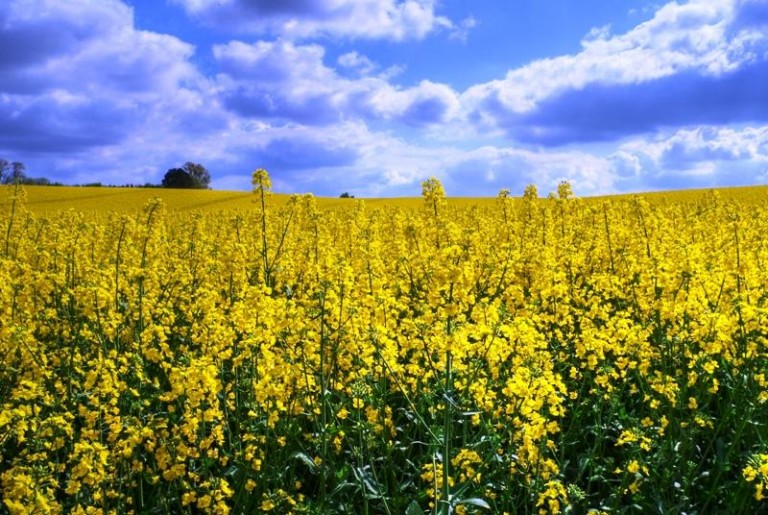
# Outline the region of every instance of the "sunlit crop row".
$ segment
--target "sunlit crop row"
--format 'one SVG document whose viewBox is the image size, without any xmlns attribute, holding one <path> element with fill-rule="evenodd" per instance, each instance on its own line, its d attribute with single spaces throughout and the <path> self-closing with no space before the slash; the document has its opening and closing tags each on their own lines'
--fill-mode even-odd
<svg viewBox="0 0 768 515">
<path fill-rule="evenodd" d="M 352 199 L 343 207 L 320 209 L 311 195 L 273 204 L 267 173 L 255 173 L 251 208 L 230 211 L 178 212 L 153 199 L 139 214 L 61 212 L 43 217 L 27 212 L 23 191 L 8 186 L 0 215 L 0 509 L 13 513 L 558 513 L 570 509 L 577 513 L 753 513 L 763 509 L 768 481 L 768 307 L 768 204 L 759 196 L 743 200 L 723 199 L 715 192 L 677 200 L 650 201 L 640 196 L 589 201 L 573 198 L 566 182 L 548 199 L 538 199 L 533 186 L 516 200 L 503 190 L 493 204 L 449 206 L 437 179 L 424 182 L 420 209 L 376 206 Z"/>
</svg>

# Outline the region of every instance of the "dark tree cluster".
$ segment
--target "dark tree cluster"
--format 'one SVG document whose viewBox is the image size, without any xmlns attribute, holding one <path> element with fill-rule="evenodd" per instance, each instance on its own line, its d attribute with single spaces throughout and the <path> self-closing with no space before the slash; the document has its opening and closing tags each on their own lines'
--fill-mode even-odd
<svg viewBox="0 0 768 515">
<path fill-rule="evenodd" d="M 169 169 L 162 180 L 162 186 L 166 188 L 199 189 L 208 189 L 211 179 L 209 171 L 202 165 L 190 162 L 187 162 L 183 167 Z"/>
</svg>

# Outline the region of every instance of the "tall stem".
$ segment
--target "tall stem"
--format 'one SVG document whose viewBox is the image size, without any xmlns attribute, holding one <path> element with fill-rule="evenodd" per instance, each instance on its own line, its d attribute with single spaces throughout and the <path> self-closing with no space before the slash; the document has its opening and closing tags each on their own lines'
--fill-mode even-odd
<svg viewBox="0 0 768 515">
<path fill-rule="evenodd" d="M 268 257 L 268 247 L 266 229 L 266 211 L 265 192 L 263 186 L 260 189 L 261 217 L 262 249 L 262 255 L 263 261 L 265 282 L 266 286 L 271 287 L 271 281 Z"/>
</svg>

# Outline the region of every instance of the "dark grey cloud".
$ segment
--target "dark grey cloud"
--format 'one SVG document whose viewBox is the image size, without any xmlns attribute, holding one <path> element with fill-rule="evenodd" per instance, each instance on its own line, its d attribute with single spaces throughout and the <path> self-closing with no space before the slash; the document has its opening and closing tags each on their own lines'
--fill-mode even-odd
<svg viewBox="0 0 768 515">
<path fill-rule="evenodd" d="M 6 151 L 52 153 L 67 151 L 77 152 L 89 147 L 105 145 L 119 140 L 135 128 L 131 122 L 134 114 L 102 100 L 80 105 L 63 106 L 48 98 L 41 98 L 27 106 L 20 106 L 10 102 L 0 101 L 0 148 Z"/>
<path fill-rule="evenodd" d="M 0 72 L 42 64 L 49 59 L 67 54 L 71 48 L 77 44 L 78 35 L 71 32 L 68 27 L 57 26 L 53 21 L 32 26 L 12 27 L 0 12 Z"/>
<path fill-rule="evenodd" d="M 328 15 L 334 11 L 333 3 L 326 0 L 242 0 L 233 2 L 230 13 L 233 14 L 241 12 L 247 12 L 256 15 L 262 15 L 271 16 L 278 15 L 309 16 Z"/>
<path fill-rule="evenodd" d="M 652 132 L 668 127 L 701 124 L 710 125 L 757 122 L 768 122 L 768 60 L 758 60 L 734 72 L 718 76 L 687 72 L 644 83 L 621 85 L 593 83 L 577 90 L 570 90 L 541 102 L 534 110 L 521 114 L 509 112 L 505 115 L 498 115 L 498 123 L 513 138 L 523 142 L 553 146 L 574 143 L 612 141 L 638 134 Z M 503 113 L 496 96 L 485 99 L 484 109 Z"/>
<path fill-rule="evenodd" d="M 439 28 L 456 29 L 455 25 L 446 18 L 435 14 L 436 0 L 233 0 L 226 2 L 215 0 L 171 0 L 183 7 L 186 12 L 201 23 L 231 32 L 258 34 L 271 34 L 282 37 L 308 37 L 320 35 L 347 36 L 371 39 L 419 39 Z"/>
<path fill-rule="evenodd" d="M 417 99 L 410 103 L 403 113 L 399 118 L 404 122 L 410 125 L 421 126 L 440 123 L 446 120 L 451 107 L 449 101 L 445 98 L 438 96 Z"/>
<path fill-rule="evenodd" d="M 189 61 L 193 54 L 193 47 L 171 36 L 135 30 L 130 8 L 118 0 L 103 0 L 95 3 L 87 0 L 29 0 L 24 2 L 8 1 L 0 3 L 0 149 L 18 151 L 34 161 L 34 153 L 51 155 L 68 151 L 73 153 L 119 143 L 139 132 L 175 127 L 178 120 L 184 123 L 194 132 L 196 118 L 205 118 L 210 122 L 216 122 L 213 116 L 189 117 L 199 105 L 199 76 Z M 220 121 L 209 124 L 208 131 L 222 125 Z"/>
<path fill-rule="evenodd" d="M 98 9 L 80 13 L 80 16 L 69 16 L 75 8 L 65 5 L 49 8 L 42 2 L 32 2 L 25 6 L 6 0 L 0 7 L 0 72 L 15 69 L 23 69 L 44 64 L 52 59 L 68 55 L 80 47 L 90 38 L 103 36 L 104 32 L 114 29 L 114 22 L 120 15 L 120 9 L 116 9 L 99 23 L 94 23 L 95 17 L 99 15 Z M 116 3 L 114 7 L 123 7 Z M 101 8 L 109 6 L 105 3 Z"/>
<path fill-rule="evenodd" d="M 78 20 L 59 16 L 55 13 L 42 12 L 37 16 L 19 16 L 19 9 L 14 7 L 13 2 L 4 2 L 0 7 L 0 92 L 34 94 L 49 88 L 63 78 L 44 74 L 47 65 L 53 61 L 76 53 L 82 48 L 84 41 L 101 35 L 102 29 L 100 25 L 88 27 Z M 29 6 L 33 12 L 37 7 Z M 37 6 L 41 11 L 43 6 Z"/>
<path fill-rule="evenodd" d="M 297 136 L 288 138 L 280 138 L 271 141 L 262 149 L 254 153 L 251 158 L 261 166 L 269 170 L 279 171 L 283 175 L 305 170 L 347 166 L 354 163 L 358 157 L 358 153 L 355 149 L 345 146 L 334 147 L 328 142 Z"/>
<path fill-rule="evenodd" d="M 353 144 L 333 138 L 320 138 L 305 131 L 298 132 L 287 129 L 284 135 L 271 140 L 259 147 L 244 148 L 235 153 L 234 160 L 215 168 L 221 181 L 217 183 L 217 187 L 244 189 L 250 189 L 247 171 L 257 168 L 264 168 L 268 170 L 272 179 L 274 190 L 286 193 L 312 192 L 317 195 L 338 195 L 342 192 L 364 187 L 374 180 L 374 177 L 365 177 L 365 171 L 359 169 L 358 161 L 361 157 L 360 151 Z"/>
<path fill-rule="evenodd" d="M 224 107 L 240 115 L 253 118 L 283 122 L 292 122 L 316 126 L 330 124 L 340 120 L 341 114 L 339 110 L 333 106 L 329 97 L 324 95 L 303 97 L 294 99 L 286 98 L 276 93 L 251 89 L 244 87 L 240 87 L 235 90 L 224 94 L 223 99 Z"/>
</svg>

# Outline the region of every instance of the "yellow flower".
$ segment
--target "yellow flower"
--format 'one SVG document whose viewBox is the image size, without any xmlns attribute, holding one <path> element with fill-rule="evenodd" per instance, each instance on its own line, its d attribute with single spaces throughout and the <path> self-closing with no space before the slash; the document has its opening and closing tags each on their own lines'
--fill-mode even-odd
<svg viewBox="0 0 768 515">
<path fill-rule="evenodd" d="M 270 177 L 267 171 L 263 167 L 255 170 L 252 174 L 252 180 L 251 182 L 254 188 L 254 191 L 270 191 L 272 186 Z"/>
</svg>

